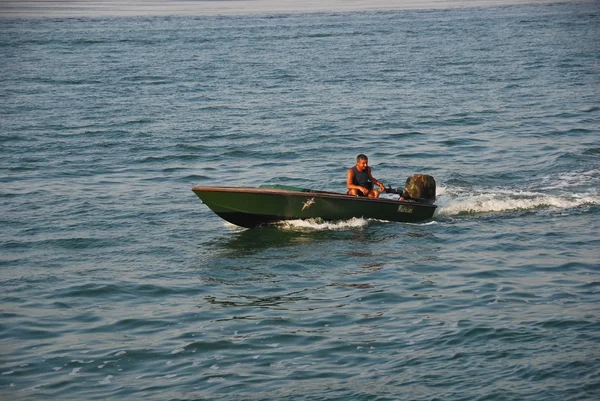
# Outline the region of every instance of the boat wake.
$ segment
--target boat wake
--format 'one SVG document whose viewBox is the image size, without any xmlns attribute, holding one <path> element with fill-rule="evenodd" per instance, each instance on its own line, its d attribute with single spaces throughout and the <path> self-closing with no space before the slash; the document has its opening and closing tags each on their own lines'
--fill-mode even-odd
<svg viewBox="0 0 600 401">
<path fill-rule="evenodd" d="M 598 189 L 600 182 L 598 169 L 593 171 L 565 173 L 556 177 L 543 177 L 527 187 L 519 188 L 504 188 L 500 187 L 484 188 L 463 186 L 443 185 L 438 186 L 438 195 L 436 203 L 439 207 L 435 215 L 444 216 L 516 211 L 542 209 L 559 210 L 576 208 L 596 205 L 600 205 L 600 195 Z"/>
<path fill-rule="evenodd" d="M 288 220 L 274 224 L 279 228 L 285 230 L 314 230 L 318 231 L 341 230 L 352 228 L 360 228 L 368 225 L 368 220 L 361 218 L 351 218 L 353 219 L 338 221 L 324 221 L 320 219 L 296 220 Z"/>
</svg>

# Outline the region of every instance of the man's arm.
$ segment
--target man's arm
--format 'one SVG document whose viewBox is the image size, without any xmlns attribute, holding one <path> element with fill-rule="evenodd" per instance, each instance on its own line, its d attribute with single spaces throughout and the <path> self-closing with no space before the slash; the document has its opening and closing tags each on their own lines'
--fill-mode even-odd
<svg viewBox="0 0 600 401">
<path fill-rule="evenodd" d="M 381 191 L 385 191 L 385 186 L 379 181 L 373 177 L 371 172 L 371 168 L 369 167 L 368 171 L 369 177 L 371 181 L 372 182 L 376 185 L 378 185 Z"/>
</svg>

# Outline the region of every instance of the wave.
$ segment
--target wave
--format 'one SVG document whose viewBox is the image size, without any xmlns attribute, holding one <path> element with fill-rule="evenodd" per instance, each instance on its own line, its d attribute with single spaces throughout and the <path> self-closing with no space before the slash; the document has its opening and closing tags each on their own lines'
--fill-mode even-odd
<svg viewBox="0 0 600 401">
<path fill-rule="evenodd" d="M 334 221 L 324 221 L 320 219 L 296 220 L 290 220 L 277 223 L 276 226 L 281 229 L 288 230 L 317 230 L 315 231 L 343 230 L 351 228 L 360 228 L 368 225 L 368 220 L 361 218 L 353 218 L 348 220 Z"/>
<path fill-rule="evenodd" d="M 568 209 L 600 204 L 600 196 L 598 192 L 599 170 L 578 172 L 568 172 L 552 177 L 540 177 L 535 182 L 523 188 L 508 188 L 498 187 L 488 188 L 457 186 L 438 186 L 438 207 L 437 215 L 442 216 L 531 210 L 544 208 L 563 209 Z"/>
<path fill-rule="evenodd" d="M 593 169 L 586 171 L 574 171 L 566 172 L 553 176 L 544 176 L 539 178 L 539 189 L 544 190 L 551 190 L 555 189 L 562 190 L 569 188 L 576 190 L 579 189 L 584 190 L 589 187 L 597 189 L 600 182 L 600 169 Z"/>
<path fill-rule="evenodd" d="M 600 204 L 600 197 L 596 196 L 588 196 L 574 195 L 568 198 L 560 196 L 549 195 L 538 193 L 528 193 L 524 192 L 508 194 L 491 191 L 487 193 L 471 194 L 467 194 L 453 198 L 447 198 L 441 197 L 438 210 L 437 215 L 457 215 L 479 213 L 485 213 L 524 210 L 531 210 L 540 208 L 551 207 L 562 209 L 571 208 L 587 205 L 595 205 Z"/>
</svg>

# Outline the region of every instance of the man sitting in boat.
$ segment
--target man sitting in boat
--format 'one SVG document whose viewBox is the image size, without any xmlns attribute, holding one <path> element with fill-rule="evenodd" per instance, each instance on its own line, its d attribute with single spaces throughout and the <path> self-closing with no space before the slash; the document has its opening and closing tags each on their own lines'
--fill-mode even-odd
<svg viewBox="0 0 600 401">
<path fill-rule="evenodd" d="M 359 196 L 367 196 L 370 198 L 378 198 L 380 193 L 379 191 L 373 189 L 373 184 L 378 185 L 381 191 L 385 191 L 385 186 L 371 175 L 371 169 L 368 165 L 368 159 L 366 155 L 360 153 L 357 157 L 355 166 L 348 170 L 347 175 L 347 181 L 348 195 Z"/>
</svg>

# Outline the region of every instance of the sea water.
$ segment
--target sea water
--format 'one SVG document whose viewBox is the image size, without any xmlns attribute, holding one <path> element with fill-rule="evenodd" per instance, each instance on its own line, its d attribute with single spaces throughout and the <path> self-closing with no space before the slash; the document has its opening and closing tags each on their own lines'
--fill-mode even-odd
<svg viewBox="0 0 600 401">
<path fill-rule="evenodd" d="M 153 400 L 595 400 L 600 396 L 600 10 L 596 1 L 549 4 L 440 9 L 219 16 L 63 18 L 0 18 L 0 394 L 3 399 L 44 400 L 144 399 Z M 366 220 L 293 222 L 248 231 L 231 225 L 214 215 L 189 189 L 195 185 L 240 186 L 279 184 L 344 192 L 346 172 L 360 152 L 368 155 L 374 177 L 397 188 L 412 173 L 431 173 L 438 183 L 438 209 L 433 219 L 418 225 Z"/>
</svg>

